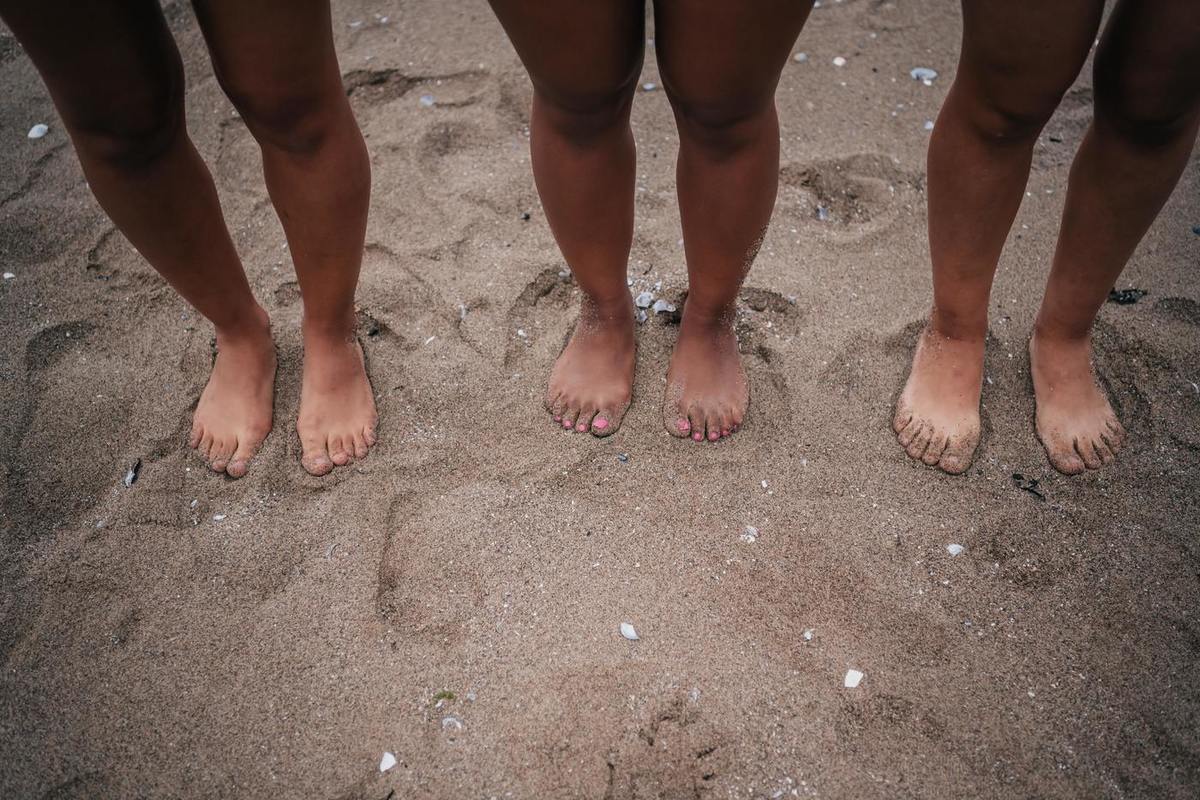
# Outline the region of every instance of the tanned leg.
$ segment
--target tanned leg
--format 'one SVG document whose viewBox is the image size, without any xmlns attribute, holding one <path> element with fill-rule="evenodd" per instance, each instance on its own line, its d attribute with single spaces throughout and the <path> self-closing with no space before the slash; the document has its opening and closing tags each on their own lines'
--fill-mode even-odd
<svg viewBox="0 0 1200 800">
<path fill-rule="evenodd" d="M 780 72 L 811 8 L 811 1 L 775 0 L 745 4 L 711 1 L 659 0 L 655 2 L 656 48 L 663 83 L 674 110 L 680 137 L 677 184 L 690 287 L 669 371 L 663 411 L 667 431 L 678 437 L 710 442 L 731 434 L 742 425 L 750 398 L 734 332 L 735 303 L 743 280 L 760 247 L 775 203 L 779 165 L 779 125 L 774 99 Z"/>
<path fill-rule="evenodd" d="M 1078 73 L 1096 36 L 1103 0 L 1065 0 L 1053 4 L 1031 0 L 963 0 L 963 48 L 956 76 L 934 128 L 928 154 L 928 222 L 935 297 L 929 321 L 919 340 L 911 371 L 894 414 L 893 428 L 909 456 L 954 474 L 968 469 L 980 436 L 979 406 L 990 289 L 1001 250 L 1023 196 L 1036 138 Z"/>
<path fill-rule="evenodd" d="M 644 50 L 644 6 L 642 0 L 559 0 L 550 4 L 541 0 L 490 0 L 493 7 L 529 73 L 535 90 L 531 118 L 531 146 L 534 177 L 549 224 L 565 259 L 584 294 L 579 321 L 549 378 L 545 407 L 563 429 L 605 436 L 616 431 L 631 400 L 635 358 L 634 316 L 625 276 L 633 229 L 635 149 L 628 118 Z"/>
<path fill-rule="evenodd" d="M 303 297 L 304 370 L 297 427 L 302 447 L 302 465 L 317 476 L 366 456 L 376 437 L 376 406 L 355 330 L 354 294 L 361 265 L 370 192 L 370 169 L 365 144 L 346 98 L 334 49 L 328 0 L 195 0 L 195 6 L 221 83 L 261 147 L 267 187 L 286 234 Z"/>
<path fill-rule="evenodd" d="M 182 63 L 156 0 L 49 2 L 0 1 L 0 14 L 24 46 L 46 83 L 73 142 L 91 190 L 116 225 L 145 258 L 175 289 L 215 326 L 218 352 L 211 376 L 196 409 L 190 441 L 215 469 L 239 478 L 271 427 L 275 355 L 267 315 L 253 296 L 224 223 L 212 179 L 186 133 L 183 108 L 184 85 Z"/>
<path fill-rule="evenodd" d="M 1126 436 L 1093 372 L 1090 334 L 1094 320 L 1111 287 L 1175 186 L 1195 144 L 1200 117 L 1200 13 L 1190 0 L 1150 3 L 1122 0 L 1112 12 L 1097 54 L 1094 73 L 1096 107 L 1094 119 L 1074 160 L 1053 266 L 1030 344 L 1031 365 L 1037 404 L 1036 428 L 1052 464 L 1063 473 L 1074 474 L 1111 462 Z"/>
</svg>

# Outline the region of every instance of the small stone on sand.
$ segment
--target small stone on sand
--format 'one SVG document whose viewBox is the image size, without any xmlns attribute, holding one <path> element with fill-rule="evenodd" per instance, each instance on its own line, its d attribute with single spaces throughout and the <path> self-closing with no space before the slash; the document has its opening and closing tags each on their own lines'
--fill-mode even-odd
<svg viewBox="0 0 1200 800">
<path fill-rule="evenodd" d="M 844 687 L 852 689 L 858 687 L 864 677 L 864 673 L 855 669 L 848 669 L 844 678 Z"/>
<path fill-rule="evenodd" d="M 32 126 L 27 135 L 29 139 L 39 139 L 45 136 L 49 130 L 47 125 L 39 123 Z"/>
<path fill-rule="evenodd" d="M 647 82 L 642 85 L 643 91 L 648 92 L 654 91 L 657 87 L 657 84 L 653 82 Z"/>
<path fill-rule="evenodd" d="M 928 86 L 932 85 L 933 80 L 937 78 L 938 74 L 935 70 L 925 67 L 915 67 L 910 72 L 910 76 L 915 80 L 921 81 L 924 85 Z"/>
<path fill-rule="evenodd" d="M 11 272 L 3 272 L 3 279 L 8 280 L 15 279 L 16 275 Z"/>
<path fill-rule="evenodd" d="M 956 556 L 961 554 L 965 548 L 961 544 L 951 543 L 946 546 L 947 552 L 952 556 Z"/>
<path fill-rule="evenodd" d="M 396 765 L 396 759 L 393 753 L 384 751 L 379 766 L 379 771 L 382 773 L 388 771 Z"/>
<path fill-rule="evenodd" d="M 758 537 L 758 530 L 755 526 L 747 525 L 742 533 L 740 537 L 741 541 L 748 543 L 752 543 L 756 541 Z"/>
<path fill-rule="evenodd" d="M 623 637 L 631 641 L 637 641 L 639 638 L 638 634 L 632 624 L 627 622 L 622 622 L 620 625 L 620 632 Z"/>
<path fill-rule="evenodd" d="M 425 94 L 420 96 L 419 100 L 419 104 L 423 107 L 431 107 L 435 105 L 435 98 L 429 94 Z"/>
<path fill-rule="evenodd" d="M 934 127 L 934 123 L 932 120 L 928 120 L 923 124 L 923 129 L 927 131 L 932 131 Z"/>
<path fill-rule="evenodd" d="M 808 57 L 807 53 L 803 52 L 798 52 L 793 56 L 793 60 L 798 63 L 803 63 L 807 61 Z"/>
<path fill-rule="evenodd" d="M 840 56 L 836 56 L 832 61 L 833 64 L 838 67 L 842 67 L 847 63 L 845 58 Z"/>
<path fill-rule="evenodd" d="M 665 312 L 670 313 L 676 311 L 676 306 L 663 299 L 654 300 L 652 307 L 652 311 L 656 314 Z"/>
<path fill-rule="evenodd" d="M 642 291 L 635 299 L 635 304 L 638 308 L 643 309 L 649 308 L 655 300 L 653 294 L 647 291 Z"/>
<path fill-rule="evenodd" d="M 815 629 L 805 629 L 802 634 L 802 638 L 806 641 L 811 641 L 814 637 L 815 633 Z"/>
</svg>

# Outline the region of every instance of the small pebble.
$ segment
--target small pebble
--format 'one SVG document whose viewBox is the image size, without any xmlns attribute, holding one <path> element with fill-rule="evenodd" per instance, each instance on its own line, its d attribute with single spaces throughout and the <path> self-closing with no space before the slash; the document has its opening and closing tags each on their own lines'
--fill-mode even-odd
<svg viewBox="0 0 1200 800">
<path fill-rule="evenodd" d="M 952 557 L 960 555 L 965 549 L 961 544 L 951 543 L 946 546 L 946 550 Z"/>
<path fill-rule="evenodd" d="M 806 641 L 811 641 L 814 637 L 815 633 L 815 629 L 805 629 L 801 637 Z"/>
<path fill-rule="evenodd" d="M 629 455 L 626 453 L 621 453 L 617 455 L 617 460 L 622 463 L 628 463 L 630 459 Z"/>
<path fill-rule="evenodd" d="M 1200 224 L 1192 226 L 1192 230 L 1193 234 L 1200 236 Z"/>
<path fill-rule="evenodd" d="M 647 82 L 641 85 L 644 92 L 649 92 L 653 91 L 657 88 L 657 84 L 653 82 Z"/>
<path fill-rule="evenodd" d="M 676 311 L 676 306 L 663 299 L 654 300 L 652 307 L 652 311 L 656 314 L 665 312 L 670 313 Z"/>
<path fill-rule="evenodd" d="M 442 726 L 443 730 L 462 730 L 464 726 L 461 720 L 451 714 L 442 719 Z"/>
<path fill-rule="evenodd" d="M 43 137 L 47 134 L 49 129 L 47 125 L 39 123 L 32 126 L 27 135 L 29 139 L 39 139 Z"/>
<path fill-rule="evenodd" d="M 758 530 L 755 526 L 747 525 L 740 537 L 743 542 L 752 543 L 756 541 L 758 537 Z"/>
<path fill-rule="evenodd" d="M 803 63 L 807 62 L 808 58 L 808 54 L 804 52 L 798 52 L 793 56 L 793 60 L 798 63 Z"/>
<path fill-rule="evenodd" d="M 638 634 L 632 624 L 627 622 L 622 622 L 620 625 L 620 632 L 623 637 L 631 641 L 637 641 L 639 638 Z"/>
<path fill-rule="evenodd" d="M 134 461 L 129 467 L 124 477 L 123 482 L 126 488 L 131 487 L 138 479 L 142 463 L 140 458 Z"/>
<path fill-rule="evenodd" d="M 15 279 L 16 275 L 11 272 L 3 272 L 3 279 L 8 280 Z"/>
<path fill-rule="evenodd" d="M 835 66 L 840 67 L 844 66 L 846 63 L 846 59 L 840 56 L 836 56 L 832 61 Z"/>
<path fill-rule="evenodd" d="M 647 291 L 644 291 L 637 295 L 635 299 L 635 305 L 642 310 L 650 307 L 654 301 L 653 294 Z"/>
<path fill-rule="evenodd" d="M 644 309 L 638 308 L 635 315 L 637 323 L 644 323 L 647 321 L 648 317 L 647 313 Z"/>
<path fill-rule="evenodd" d="M 379 766 L 379 771 L 382 773 L 388 771 L 396 765 L 397 761 L 393 753 L 384 751 Z"/>
<path fill-rule="evenodd" d="M 429 94 L 425 94 L 420 96 L 419 100 L 419 104 L 423 107 L 433 107 L 435 104 L 435 98 Z"/>
<path fill-rule="evenodd" d="M 824 222 L 830 220 L 830 213 L 828 207 L 822 206 L 819 205 L 816 210 L 816 218 L 820 221 Z"/>
<path fill-rule="evenodd" d="M 215 514 L 212 519 L 216 522 L 220 522 L 226 519 L 226 514 Z"/>
<path fill-rule="evenodd" d="M 934 122 L 931 120 L 926 120 L 922 128 L 926 131 L 932 131 L 934 127 Z"/>
<path fill-rule="evenodd" d="M 858 687 L 864 677 L 864 673 L 855 669 L 848 669 L 844 678 L 844 687 L 852 689 Z"/>
<path fill-rule="evenodd" d="M 522 212 L 520 215 L 521 220 L 525 221 L 529 221 L 531 218 L 531 214 L 528 212 Z"/>
</svg>

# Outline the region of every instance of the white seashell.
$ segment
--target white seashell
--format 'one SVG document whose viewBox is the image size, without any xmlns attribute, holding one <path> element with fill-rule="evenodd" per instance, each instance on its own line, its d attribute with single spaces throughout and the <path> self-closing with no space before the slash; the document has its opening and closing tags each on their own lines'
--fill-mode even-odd
<svg viewBox="0 0 1200 800">
<path fill-rule="evenodd" d="M 39 139 L 43 137 L 47 134 L 49 129 L 47 125 L 40 123 L 32 126 L 27 135 L 29 139 Z"/>
<path fill-rule="evenodd" d="M 435 98 L 429 94 L 425 94 L 420 96 L 419 100 L 419 104 L 423 107 L 431 107 L 435 105 Z"/>
<path fill-rule="evenodd" d="M 756 541 L 758 537 L 758 530 L 755 526 L 747 525 L 740 537 L 741 541 L 748 543 L 752 543 Z"/>
<path fill-rule="evenodd" d="M 632 624 L 627 622 L 622 622 L 620 625 L 620 632 L 623 637 L 631 641 L 637 641 L 639 638 L 638 634 Z"/>
<path fill-rule="evenodd" d="M 814 637 L 815 633 L 815 629 L 805 629 L 801 637 L 806 641 L 811 641 Z"/>
<path fill-rule="evenodd" d="M 845 58 L 840 56 L 836 56 L 832 61 L 833 64 L 838 67 L 842 67 L 847 63 Z"/>
<path fill-rule="evenodd" d="M 640 308 L 636 310 L 636 321 L 639 323 L 645 323 L 648 318 L 647 312 L 643 309 Z"/>
<path fill-rule="evenodd" d="M 855 669 L 848 669 L 844 678 L 844 687 L 852 689 L 858 687 L 864 677 L 864 673 Z"/>
<path fill-rule="evenodd" d="M 961 544 L 951 543 L 946 546 L 946 549 L 950 556 L 957 556 L 964 552 L 964 548 Z"/>
<path fill-rule="evenodd" d="M 658 86 L 653 82 L 647 82 L 642 85 L 643 91 L 648 92 L 654 91 Z"/>
<path fill-rule="evenodd" d="M 804 52 L 798 52 L 793 56 L 793 60 L 798 63 L 805 63 L 808 59 L 808 54 Z"/>
<path fill-rule="evenodd" d="M 653 302 L 652 309 L 655 314 L 666 312 L 670 313 L 676 311 L 676 306 L 661 298 Z"/>
<path fill-rule="evenodd" d="M 938 74 L 935 70 L 925 67 L 917 67 L 910 70 L 910 75 L 914 80 L 918 80 L 927 85 L 932 85 L 933 80 L 937 78 Z"/>
<path fill-rule="evenodd" d="M 3 272 L 3 279 L 8 280 L 15 279 L 16 275 L 11 272 Z"/>
<path fill-rule="evenodd" d="M 382 773 L 388 771 L 396 765 L 397 761 L 393 753 L 389 752 L 383 752 L 379 767 L 379 771 Z"/>
<path fill-rule="evenodd" d="M 934 126 L 934 122 L 932 120 L 928 120 L 924 123 L 923 128 L 924 130 L 929 131 L 933 130 Z"/>
<path fill-rule="evenodd" d="M 647 291 L 642 291 L 635 299 L 635 305 L 639 308 L 644 309 L 650 307 L 654 301 L 653 294 Z"/>
<path fill-rule="evenodd" d="M 226 519 L 226 514 L 217 514 L 212 517 L 213 521 L 218 522 L 222 521 Z"/>
<path fill-rule="evenodd" d="M 443 730 L 462 730 L 464 726 L 461 720 L 451 714 L 442 719 L 442 726 Z"/>
</svg>

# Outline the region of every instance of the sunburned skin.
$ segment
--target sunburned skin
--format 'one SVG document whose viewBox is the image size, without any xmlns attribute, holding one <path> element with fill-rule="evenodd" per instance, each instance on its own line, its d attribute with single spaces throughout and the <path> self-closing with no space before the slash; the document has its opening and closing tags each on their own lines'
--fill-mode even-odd
<svg viewBox="0 0 1200 800">
<path fill-rule="evenodd" d="M 632 303 L 626 297 L 604 308 L 585 296 L 579 320 L 569 342 L 555 364 L 550 377 L 545 401 L 547 409 L 564 430 L 603 436 L 611 435 L 619 428 L 631 401 L 636 349 Z"/>
</svg>

